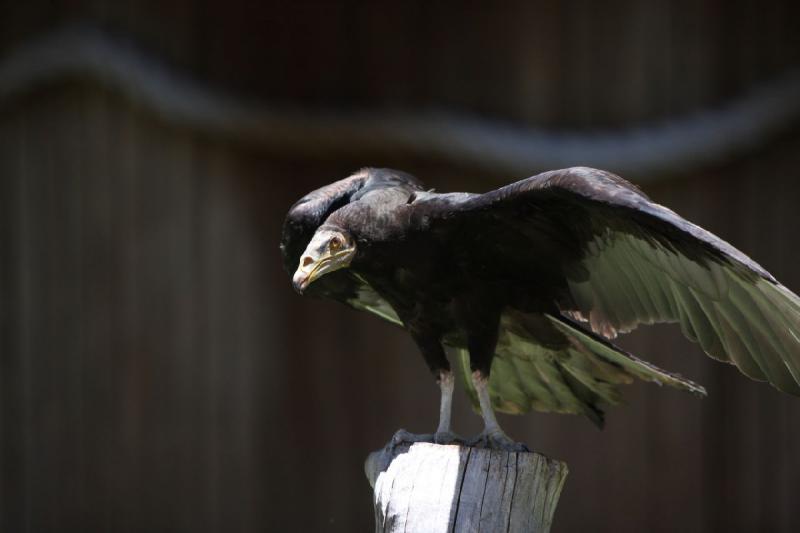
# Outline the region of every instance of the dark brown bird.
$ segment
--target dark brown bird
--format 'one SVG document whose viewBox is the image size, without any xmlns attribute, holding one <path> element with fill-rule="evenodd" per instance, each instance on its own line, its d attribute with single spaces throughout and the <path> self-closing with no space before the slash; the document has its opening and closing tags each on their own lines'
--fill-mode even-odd
<svg viewBox="0 0 800 533">
<path fill-rule="evenodd" d="M 736 365 L 747 377 L 768 382 L 782 391 L 800 396 L 800 299 L 738 249 L 649 199 L 639 189 L 614 174 L 589 168 L 570 168 L 541 174 L 484 194 L 426 192 L 420 182 L 406 173 L 387 169 L 367 169 L 306 195 L 291 208 L 285 221 L 281 246 L 286 267 L 298 292 L 335 299 L 400 325 L 411 334 L 441 388 L 440 424 L 431 439 L 444 443 L 456 439 L 449 426 L 454 379 L 451 362 L 461 369 L 468 392 L 484 418 L 485 429 L 474 442 L 507 449 L 523 448 L 503 434 L 493 412 L 524 413 L 530 410 L 583 414 L 600 426 L 603 422 L 602 406 L 620 403 L 619 386 L 637 378 L 705 395 L 703 387 L 639 359 L 612 344 L 610 340 L 643 324 L 674 322 L 712 358 Z"/>
</svg>

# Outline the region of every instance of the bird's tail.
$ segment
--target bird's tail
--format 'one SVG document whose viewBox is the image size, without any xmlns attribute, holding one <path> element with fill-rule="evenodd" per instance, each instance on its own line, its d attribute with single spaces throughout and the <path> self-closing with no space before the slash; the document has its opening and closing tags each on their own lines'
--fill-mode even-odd
<svg viewBox="0 0 800 533">
<path fill-rule="evenodd" d="M 677 375 L 663 370 L 624 351 L 607 340 L 589 331 L 567 318 L 559 316 L 544 315 L 543 319 L 569 340 L 568 346 L 556 349 L 544 346 L 535 340 L 535 336 L 525 334 L 525 322 L 531 317 L 517 313 L 506 313 L 502 319 L 500 337 L 492 365 L 489 384 L 490 396 L 496 411 L 514 414 L 525 413 L 532 409 L 547 412 L 582 414 L 602 428 L 603 422 L 602 405 L 618 405 L 622 400 L 618 386 L 631 383 L 636 378 L 659 384 L 664 384 L 701 395 L 706 395 L 703 387 Z M 464 379 L 465 387 L 476 409 L 478 404 L 476 392 L 471 382 L 469 354 L 466 349 L 453 349 Z"/>
</svg>

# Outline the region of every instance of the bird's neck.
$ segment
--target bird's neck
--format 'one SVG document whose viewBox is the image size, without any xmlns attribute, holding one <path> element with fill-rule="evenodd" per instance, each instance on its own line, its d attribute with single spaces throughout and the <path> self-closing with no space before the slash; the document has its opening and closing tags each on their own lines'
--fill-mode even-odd
<svg viewBox="0 0 800 533">
<path fill-rule="evenodd" d="M 383 201 L 379 203 L 369 202 L 361 200 L 344 206 L 333 213 L 327 220 L 326 224 L 334 225 L 346 230 L 360 242 L 369 245 L 377 245 L 388 242 L 394 242 L 402 240 L 407 229 L 409 217 L 408 210 L 403 203 Z"/>
</svg>

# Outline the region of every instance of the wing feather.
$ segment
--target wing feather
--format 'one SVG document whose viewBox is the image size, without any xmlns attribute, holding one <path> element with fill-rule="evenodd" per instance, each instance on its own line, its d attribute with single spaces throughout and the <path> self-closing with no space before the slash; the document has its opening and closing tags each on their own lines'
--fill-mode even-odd
<svg viewBox="0 0 800 533">
<path fill-rule="evenodd" d="M 468 196 L 459 201 L 450 199 L 437 219 L 436 198 L 427 201 L 426 214 L 442 227 L 454 220 L 460 231 L 471 222 L 480 238 L 488 240 L 504 239 L 503 252 L 530 250 L 530 262 L 541 262 L 541 250 L 561 255 L 546 257 L 556 272 L 548 271 L 549 278 L 564 280 L 550 295 L 563 314 L 587 322 L 593 331 L 610 339 L 643 323 L 678 322 L 684 335 L 715 359 L 733 363 L 749 378 L 767 380 L 782 391 L 800 396 L 800 298 L 776 281 L 764 268 L 728 243 L 652 201 L 632 185 L 611 173 L 585 168 L 573 168 L 541 174 L 482 195 Z M 579 370 L 566 369 L 571 378 L 583 382 Z M 497 232 L 490 229 L 495 221 L 502 221 Z M 516 242 L 509 242 L 509 235 L 520 236 Z M 543 266 L 531 271 L 541 274 Z"/>
<path fill-rule="evenodd" d="M 632 383 L 634 377 L 704 395 L 702 387 L 636 358 L 601 338 L 562 318 L 546 315 L 545 322 L 564 336 L 565 342 L 562 346 L 545 346 L 538 341 L 535 332 L 529 329 L 531 323 L 537 323 L 530 314 L 507 310 L 501 318 L 499 337 L 490 375 L 489 392 L 494 408 L 500 412 L 519 414 L 532 410 L 584 415 L 602 428 L 603 422 L 603 407 L 618 405 L 623 401 L 620 386 Z M 455 356 L 464 379 L 464 384 L 476 410 L 478 406 L 477 395 L 469 377 L 471 373 L 468 350 L 450 347 L 451 356 Z"/>
</svg>

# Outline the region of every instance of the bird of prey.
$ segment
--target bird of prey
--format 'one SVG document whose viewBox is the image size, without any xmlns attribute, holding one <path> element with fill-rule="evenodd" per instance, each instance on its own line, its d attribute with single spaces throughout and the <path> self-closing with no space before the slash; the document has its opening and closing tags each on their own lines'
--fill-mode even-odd
<svg viewBox="0 0 800 533">
<path fill-rule="evenodd" d="M 542 173 L 484 194 L 431 192 L 409 173 L 370 167 L 306 195 L 290 208 L 284 224 L 281 247 L 285 265 L 298 292 L 337 300 L 402 326 L 409 332 L 441 388 L 440 423 L 430 438 L 439 444 L 456 440 L 449 423 L 455 377 L 450 363 L 460 368 L 468 392 L 486 427 L 471 443 L 508 450 L 525 449 L 502 432 L 494 412 L 524 413 L 530 410 L 581 414 L 602 426 L 604 406 L 620 403 L 619 386 L 637 378 L 704 395 L 703 387 L 622 351 L 611 340 L 641 324 L 678 323 L 683 334 L 715 359 L 735 365 L 746 377 L 767 382 L 787 393 L 800 396 L 800 299 L 749 257 L 719 238 L 651 200 L 635 186 L 607 171 L 578 167 Z"/>
</svg>

